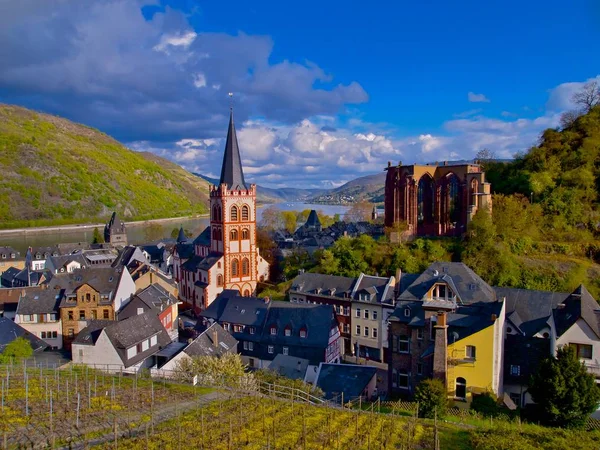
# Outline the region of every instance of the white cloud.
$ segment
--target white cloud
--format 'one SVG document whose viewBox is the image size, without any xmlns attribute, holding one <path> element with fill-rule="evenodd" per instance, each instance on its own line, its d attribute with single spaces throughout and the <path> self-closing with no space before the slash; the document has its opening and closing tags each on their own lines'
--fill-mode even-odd
<svg viewBox="0 0 600 450">
<path fill-rule="evenodd" d="M 549 90 L 549 98 L 546 104 L 546 109 L 553 111 L 563 111 L 573 109 L 577 106 L 571 101 L 574 94 L 580 91 L 587 82 L 595 81 L 600 83 L 600 74 L 584 81 L 578 82 L 569 82 L 563 83 L 554 88 Z"/>
<path fill-rule="evenodd" d="M 196 73 L 194 77 L 194 84 L 197 88 L 201 88 L 206 87 L 207 83 L 206 82 L 206 78 L 204 74 L 202 73 Z"/>
<path fill-rule="evenodd" d="M 477 94 L 473 92 L 468 92 L 468 101 L 471 102 L 483 102 L 488 103 L 491 101 L 483 94 Z"/>
<path fill-rule="evenodd" d="M 181 47 L 186 49 L 193 43 L 197 36 L 196 32 L 190 31 L 174 34 L 166 34 L 161 37 L 159 43 L 153 47 L 153 50 L 168 53 L 169 51 L 169 47 Z"/>
</svg>

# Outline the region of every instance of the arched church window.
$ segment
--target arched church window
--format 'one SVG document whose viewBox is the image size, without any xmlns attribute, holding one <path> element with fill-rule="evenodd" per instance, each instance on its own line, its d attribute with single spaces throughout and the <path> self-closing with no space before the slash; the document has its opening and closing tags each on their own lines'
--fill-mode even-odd
<svg viewBox="0 0 600 450">
<path fill-rule="evenodd" d="M 223 275 L 219 274 L 218 276 L 217 274 L 217 286 L 219 287 L 223 286 Z"/>
<path fill-rule="evenodd" d="M 233 241 L 238 240 L 238 231 L 236 229 L 232 229 L 230 233 L 230 239 Z"/>
<path fill-rule="evenodd" d="M 242 208 L 242 221 L 249 221 L 250 214 L 250 210 L 248 206 L 249 205 L 243 205 Z"/>
<path fill-rule="evenodd" d="M 222 219 L 222 211 L 221 206 L 217 206 L 217 221 L 221 221 Z"/>
<path fill-rule="evenodd" d="M 213 206 L 212 215 L 212 219 L 213 221 L 217 221 L 218 219 L 218 210 L 217 205 L 215 205 Z"/>
<path fill-rule="evenodd" d="M 246 228 L 245 227 L 242 231 L 242 239 L 245 240 L 249 239 L 249 230 Z"/>
<path fill-rule="evenodd" d="M 237 259 L 233 259 L 231 265 L 231 273 L 232 277 L 238 277 L 239 275 L 239 262 Z"/>
<path fill-rule="evenodd" d="M 237 221 L 239 220 L 238 211 L 238 207 L 234 205 L 234 206 L 231 207 L 231 215 L 230 220 L 233 221 Z"/>
<path fill-rule="evenodd" d="M 245 276 L 249 275 L 250 273 L 250 267 L 249 259 L 247 258 L 243 258 L 242 263 L 242 275 Z"/>
<path fill-rule="evenodd" d="M 247 288 L 245 291 L 244 289 L 244 293 L 243 296 L 246 297 L 250 297 L 250 292 Z"/>
</svg>

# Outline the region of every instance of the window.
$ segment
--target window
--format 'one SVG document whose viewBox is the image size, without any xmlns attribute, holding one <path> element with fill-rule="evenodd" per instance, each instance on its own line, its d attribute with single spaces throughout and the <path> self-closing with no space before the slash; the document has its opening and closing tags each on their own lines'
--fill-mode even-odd
<svg viewBox="0 0 600 450">
<path fill-rule="evenodd" d="M 378 314 L 376 310 L 373 310 L 372 313 L 372 318 L 373 320 L 377 320 L 377 318 Z"/>
<path fill-rule="evenodd" d="M 218 287 L 222 287 L 223 285 L 223 275 L 219 274 L 218 276 L 217 274 L 217 285 Z"/>
<path fill-rule="evenodd" d="M 418 375 L 422 375 L 422 363 L 417 363 L 417 373 Z"/>
<path fill-rule="evenodd" d="M 85 320 L 86 316 L 85 318 L 85 312 L 84 310 L 80 310 L 79 313 L 79 320 Z"/>
<path fill-rule="evenodd" d="M 283 347 L 283 355 L 287 355 L 289 354 L 289 350 L 288 347 Z"/>
<path fill-rule="evenodd" d="M 51 338 L 56 339 L 57 337 L 57 331 L 53 331 L 52 334 Z"/>
<path fill-rule="evenodd" d="M 285 329 L 285 336 L 289 336 L 287 337 L 291 336 L 291 328 L 287 327 Z"/>
<path fill-rule="evenodd" d="M 356 335 L 359 335 L 360 337 L 361 331 L 361 327 L 360 325 L 356 325 Z"/>
<path fill-rule="evenodd" d="M 306 338 L 307 332 L 305 329 L 301 329 L 299 334 L 300 334 L 301 339 L 302 338 Z"/>
<path fill-rule="evenodd" d="M 127 358 L 129 359 L 133 358 L 136 354 L 136 348 L 134 347 L 130 347 L 132 348 L 127 349 Z"/>
<path fill-rule="evenodd" d="M 86 299 L 86 302 L 90 302 L 91 301 L 91 297 L 90 293 L 86 293 L 85 295 Z"/>
<path fill-rule="evenodd" d="M 425 331 L 421 328 L 417 328 L 417 339 L 419 340 L 423 340 L 424 332 Z"/>
<path fill-rule="evenodd" d="M 252 336 L 255 332 L 255 328 L 253 327 L 249 327 L 249 332 Z"/>
<path fill-rule="evenodd" d="M 238 240 L 238 231 L 234 229 L 230 231 L 230 238 L 232 241 L 237 240 Z"/>
<path fill-rule="evenodd" d="M 269 354 L 273 354 L 274 352 L 274 346 L 270 345 L 268 347 L 268 352 Z"/>
<path fill-rule="evenodd" d="M 222 326 L 226 331 L 230 331 L 230 324 L 225 322 L 222 325 Z"/>
<path fill-rule="evenodd" d="M 233 259 L 232 262 L 231 269 L 231 273 L 232 277 L 238 277 L 239 271 L 239 262 L 237 259 Z"/>
<path fill-rule="evenodd" d="M 105 319 L 109 319 L 109 311 L 108 309 L 104 309 L 103 312 L 103 318 Z"/>
<path fill-rule="evenodd" d="M 242 229 L 242 240 L 246 240 L 249 239 L 249 230 L 247 228 L 243 228 L 245 229 Z"/>
<path fill-rule="evenodd" d="M 236 333 L 242 332 L 242 326 L 237 324 L 233 326 L 233 328 L 234 332 L 238 332 Z"/>
<path fill-rule="evenodd" d="M 277 328 L 275 326 L 271 326 L 270 330 L 270 334 L 272 335 L 276 335 L 277 333 Z"/>
<path fill-rule="evenodd" d="M 74 320 L 74 315 L 73 311 L 68 311 L 68 320 Z"/>
<path fill-rule="evenodd" d="M 573 347 L 576 351 L 577 357 L 581 359 L 592 359 L 592 345 L 587 344 L 583 344 L 571 343 L 569 345 Z"/>
<path fill-rule="evenodd" d="M 24 315 L 23 318 L 24 322 L 33 322 L 34 320 L 34 315 Z"/>
<path fill-rule="evenodd" d="M 212 212 L 213 212 L 212 216 L 212 220 L 215 221 L 219 220 L 217 218 L 217 208 L 216 204 L 213 208 Z"/>
<path fill-rule="evenodd" d="M 71 336 L 71 339 L 74 335 L 74 330 L 73 328 L 69 328 L 67 333 L 70 338 Z"/>
<path fill-rule="evenodd" d="M 404 311 L 404 316 L 406 317 L 410 317 L 411 313 L 410 315 L 410 310 L 409 308 L 405 308 Z"/>
<path fill-rule="evenodd" d="M 457 377 L 455 385 L 456 383 L 455 394 L 456 398 L 464 400 L 466 399 L 466 391 L 467 393 L 466 380 L 461 377 Z"/>
<path fill-rule="evenodd" d="M 233 221 L 237 221 L 239 220 L 238 211 L 238 207 L 236 206 L 232 206 L 231 211 L 231 216 L 230 220 Z"/>
<path fill-rule="evenodd" d="M 364 319 L 369 319 L 369 310 L 364 310 Z"/>
<path fill-rule="evenodd" d="M 41 332 L 41 337 L 42 339 L 46 339 L 46 332 L 44 331 Z"/>
<path fill-rule="evenodd" d="M 250 266 L 249 259 L 247 258 L 243 258 L 242 263 L 242 274 L 243 276 L 247 276 L 250 275 L 250 269 L 249 264 Z"/>
<path fill-rule="evenodd" d="M 155 346 L 157 343 L 157 336 L 152 336 L 150 339 L 150 346 Z"/>
<path fill-rule="evenodd" d="M 248 343 L 249 342 L 245 341 L 243 343 L 243 348 L 244 350 L 248 350 Z"/>
<path fill-rule="evenodd" d="M 361 310 L 360 308 L 356 308 L 356 312 L 355 316 L 358 318 L 362 317 L 361 316 Z"/>
<path fill-rule="evenodd" d="M 241 212 L 242 217 L 242 221 L 249 221 L 250 211 L 248 206 L 247 205 L 243 205 L 242 208 L 242 214 Z"/>
<path fill-rule="evenodd" d="M 518 365 L 511 365 L 510 368 L 510 374 L 514 376 L 519 376 L 520 374 L 520 366 Z"/>
<path fill-rule="evenodd" d="M 409 337 L 406 335 L 400 335 L 398 338 L 398 351 L 401 353 L 408 353 L 409 351 Z"/>
<path fill-rule="evenodd" d="M 344 333 L 350 333 L 350 328 L 349 324 L 345 323 L 341 325 L 343 326 L 342 331 Z"/>
<path fill-rule="evenodd" d="M 407 372 L 405 371 L 400 371 L 398 374 L 398 387 L 401 389 L 408 389 L 409 387 L 409 376 Z"/>
<path fill-rule="evenodd" d="M 250 290 L 246 289 L 245 288 L 243 295 L 245 297 L 250 297 L 251 293 L 250 294 Z"/>
<path fill-rule="evenodd" d="M 344 315 L 346 316 L 350 316 L 350 308 L 349 306 L 345 306 L 343 307 Z"/>
<path fill-rule="evenodd" d="M 93 320 L 97 319 L 97 312 L 96 310 L 92 310 L 91 315 Z"/>
<path fill-rule="evenodd" d="M 372 336 L 373 338 L 377 338 L 378 336 L 378 332 L 377 328 L 373 328 L 372 331 Z"/>
<path fill-rule="evenodd" d="M 253 347 L 254 348 L 253 342 L 248 342 L 248 349 L 249 351 L 253 351 Z"/>
<path fill-rule="evenodd" d="M 476 348 L 475 346 L 467 345 L 465 350 L 466 358 L 471 359 L 476 359 Z"/>
</svg>

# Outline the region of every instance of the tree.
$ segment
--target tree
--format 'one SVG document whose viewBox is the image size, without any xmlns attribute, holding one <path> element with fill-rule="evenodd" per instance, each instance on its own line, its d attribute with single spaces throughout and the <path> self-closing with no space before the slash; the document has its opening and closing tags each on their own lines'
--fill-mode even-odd
<svg viewBox="0 0 600 450">
<path fill-rule="evenodd" d="M 98 228 L 95 228 L 93 232 L 93 239 L 92 244 L 100 244 L 105 242 L 103 234 L 100 232 Z"/>
<path fill-rule="evenodd" d="M 29 341 L 22 337 L 18 337 L 6 346 L 4 350 L 0 356 L 0 363 L 6 364 L 16 359 L 17 360 L 25 359 L 31 357 L 33 354 L 33 349 Z"/>
<path fill-rule="evenodd" d="M 282 211 L 280 212 L 284 225 L 285 229 L 291 234 L 292 234 L 296 231 L 297 227 L 297 214 L 293 211 Z"/>
<path fill-rule="evenodd" d="M 477 395 L 473 395 L 473 400 L 469 408 L 481 414 L 485 417 L 495 417 L 499 415 L 500 411 L 498 405 L 496 396 L 492 392 L 487 392 Z"/>
<path fill-rule="evenodd" d="M 581 90 L 573 95 L 572 98 L 573 103 L 581 107 L 584 111 L 585 114 L 590 111 L 596 106 L 600 105 L 600 87 L 597 81 L 591 81 L 586 83 Z"/>
<path fill-rule="evenodd" d="M 448 406 L 447 393 L 446 387 L 442 381 L 438 379 L 425 379 L 418 384 L 415 393 L 415 401 L 417 401 L 419 406 L 419 417 L 432 418 L 437 414 L 438 418 L 444 417 Z"/>
<path fill-rule="evenodd" d="M 353 204 L 347 211 L 343 219 L 347 222 L 355 222 L 370 221 L 373 207 L 373 204 L 366 201 L 360 201 Z"/>
<path fill-rule="evenodd" d="M 178 380 L 184 382 L 191 382 L 195 375 L 198 377 L 198 383 L 207 386 L 223 386 L 251 390 L 255 390 L 256 386 L 255 380 L 252 374 L 246 373 L 246 367 L 243 363 L 239 354 L 232 353 L 228 353 L 220 357 L 202 356 L 182 359 L 177 362 L 174 371 Z"/>
<path fill-rule="evenodd" d="M 575 348 L 571 346 L 564 346 L 558 349 L 556 357 L 552 356 L 542 361 L 536 373 L 531 377 L 529 391 L 539 410 L 539 417 L 546 425 L 565 427 L 578 427 L 584 425 L 589 415 L 596 410 L 600 402 L 600 388 L 596 385 L 594 376 L 588 373 L 586 368 L 578 359 Z"/>
<path fill-rule="evenodd" d="M 485 148 L 483 148 L 477 152 L 475 157 L 476 161 L 478 161 L 481 166 L 483 171 L 486 171 L 486 168 L 489 163 L 493 162 L 496 158 L 496 153 L 492 150 Z"/>
<path fill-rule="evenodd" d="M 279 230 L 283 228 L 283 222 L 282 217 L 281 210 L 274 205 L 263 208 L 261 216 L 260 226 L 268 231 Z"/>
</svg>

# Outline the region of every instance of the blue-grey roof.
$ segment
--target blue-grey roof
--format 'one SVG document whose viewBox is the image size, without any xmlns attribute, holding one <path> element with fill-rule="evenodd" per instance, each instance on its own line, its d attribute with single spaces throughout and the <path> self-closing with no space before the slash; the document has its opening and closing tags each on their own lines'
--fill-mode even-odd
<svg viewBox="0 0 600 450">
<path fill-rule="evenodd" d="M 341 276 L 327 275 L 315 273 L 304 273 L 297 276 L 293 281 L 290 290 L 303 294 L 320 295 L 332 297 L 336 297 L 342 299 L 349 299 L 356 281 L 356 278 L 345 277 Z"/>
<path fill-rule="evenodd" d="M 316 384 L 324 393 L 327 400 L 338 396 L 343 393 L 344 401 L 354 399 L 361 395 L 369 383 L 376 375 L 377 368 L 363 365 L 339 364 L 321 364 L 318 377 Z"/>
<path fill-rule="evenodd" d="M 5 347 L 19 337 L 23 337 L 29 341 L 34 351 L 37 352 L 45 350 L 48 346 L 45 342 L 34 335 L 10 319 L 4 317 L 0 317 L 0 354 L 4 351 Z"/>
<path fill-rule="evenodd" d="M 181 243 L 186 241 L 187 239 L 183 226 L 181 226 L 178 233 L 177 239 L 177 243 Z"/>
<path fill-rule="evenodd" d="M 59 289 L 52 289 L 45 287 L 36 287 L 25 290 L 25 295 L 21 296 L 15 313 L 28 315 L 33 314 L 38 314 L 59 313 L 59 307 L 64 291 Z"/>
<path fill-rule="evenodd" d="M 318 217 L 316 210 L 312 209 L 310 212 L 306 222 L 305 221 L 305 226 L 310 227 L 320 227 L 321 223 Z"/>
<path fill-rule="evenodd" d="M 186 242 L 182 242 L 184 243 L 178 243 L 175 247 L 176 250 L 179 257 L 179 258 L 184 259 L 188 259 L 194 256 L 194 246 L 192 243 Z"/>
<path fill-rule="evenodd" d="M 237 345 L 238 341 L 225 330 L 217 323 L 214 323 L 203 332 L 190 344 L 183 350 L 189 357 L 204 356 L 221 356 L 227 353 L 237 353 Z"/>
<path fill-rule="evenodd" d="M 247 190 L 244 178 L 240 154 L 233 117 L 233 111 L 231 111 L 223 161 L 221 174 L 219 184 L 226 184 L 228 190 Z"/>
<path fill-rule="evenodd" d="M 309 364 L 309 360 L 288 355 L 278 354 L 273 360 L 269 366 L 269 369 L 287 378 L 294 379 L 304 379 Z"/>
<path fill-rule="evenodd" d="M 555 309 L 553 313 L 557 336 L 564 334 L 577 320 L 582 319 L 586 322 L 598 337 L 600 337 L 600 307 L 595 299 L 591 295 L 583 285 L 579 285 L 576 290 L 567 297 L 563 303 L 564 307 Z"/>
<path fill-rule="evenodd" d="M 211 228 L 212 227 L 208 226 L 194 239 L 193 244 L 208 247 L 210 247 L 211 241 Z"/>
</svg>

